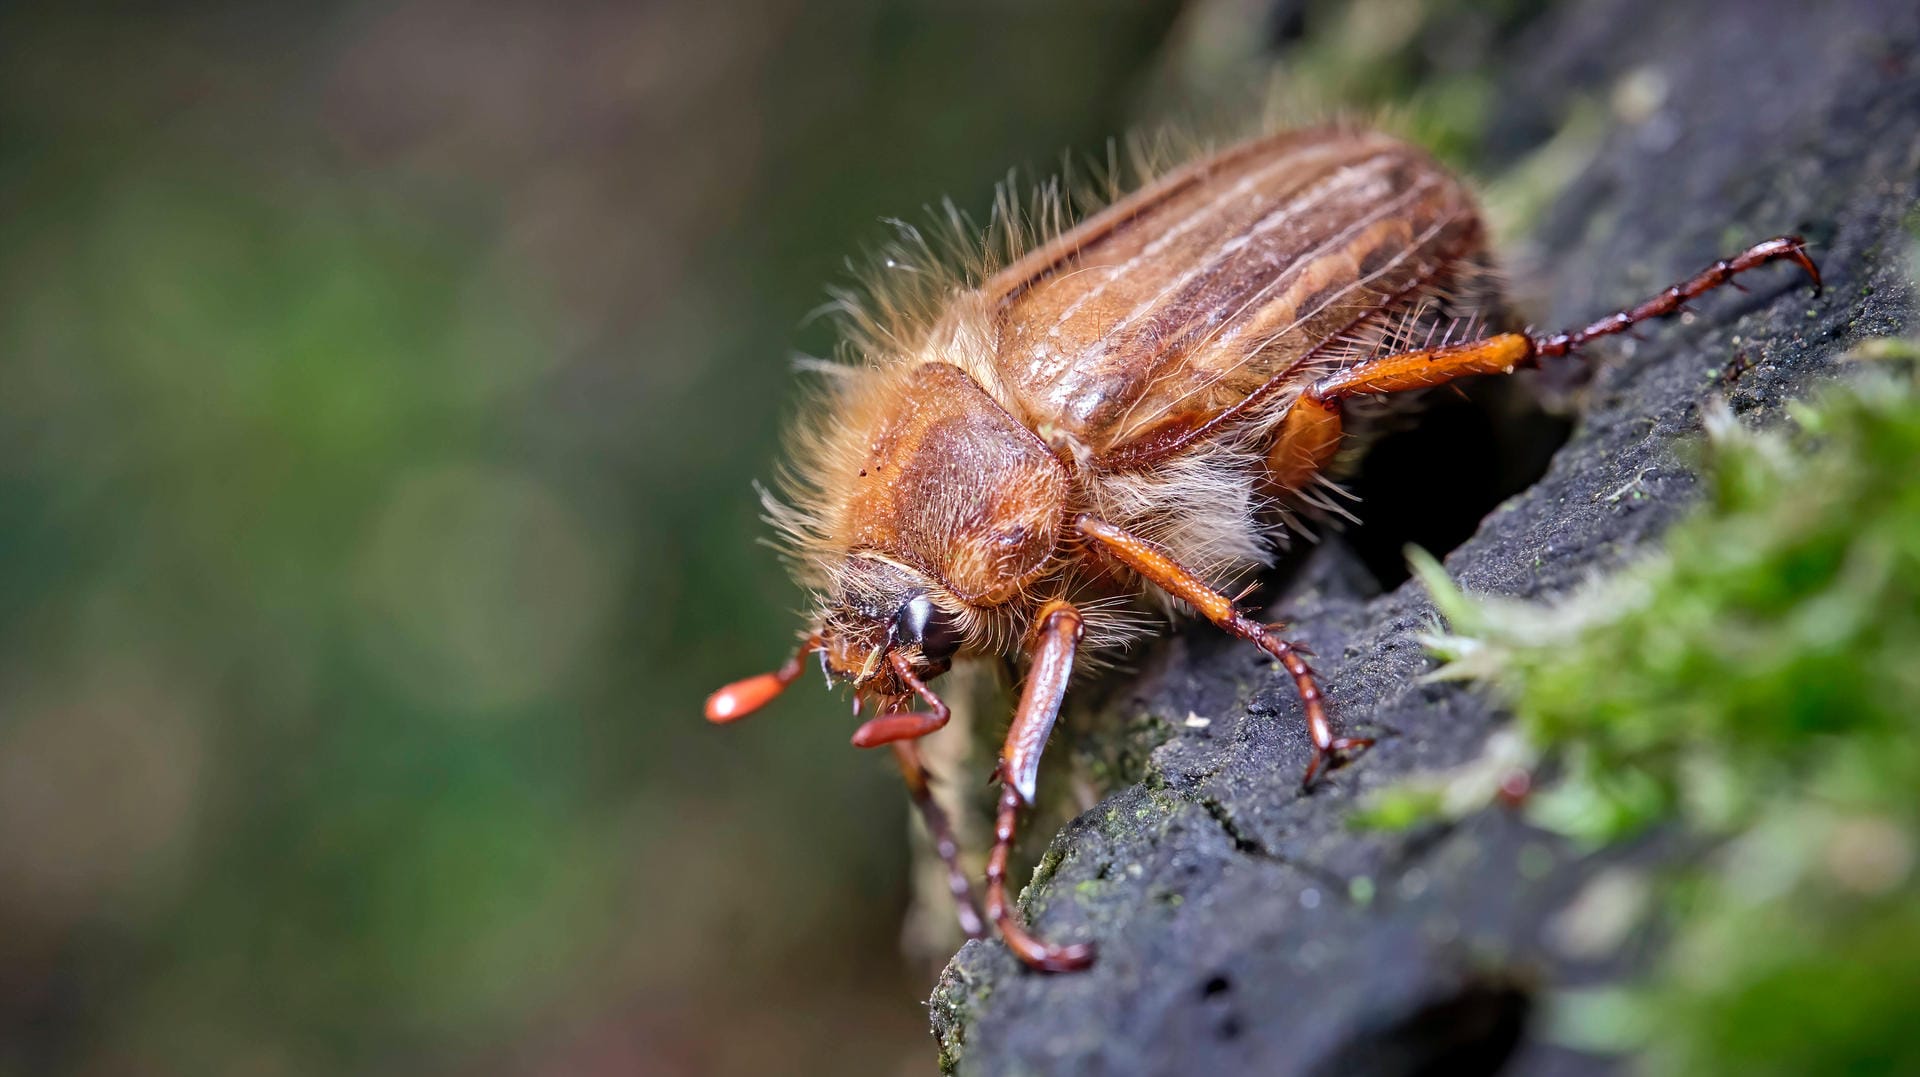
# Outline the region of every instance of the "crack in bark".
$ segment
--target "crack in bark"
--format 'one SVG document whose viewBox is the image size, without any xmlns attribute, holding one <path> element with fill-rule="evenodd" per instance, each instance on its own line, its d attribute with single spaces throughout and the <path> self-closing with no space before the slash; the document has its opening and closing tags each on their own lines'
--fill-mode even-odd
<svg viewBox="0 0 1920 1077">
<path fill-rule="evenodd" d="M 1318 865 L 1289 857 L 1275 850 L 1242 828 L 1225 803 L 1217 797 L 1174 792 L 1180 799 L 1200 807 L 1219 827 L 1240 854 L 1249 858 L 1283 866 L 1307 876 L 1344 897 L 1347 893 L 1348 881 L 1336 873 Z"/>
</svg>

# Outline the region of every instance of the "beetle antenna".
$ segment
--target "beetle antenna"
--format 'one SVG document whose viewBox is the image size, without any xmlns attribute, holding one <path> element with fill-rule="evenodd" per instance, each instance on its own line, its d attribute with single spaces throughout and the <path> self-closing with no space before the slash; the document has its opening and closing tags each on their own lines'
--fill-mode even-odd
<svg viewBox="0 0 1920 1077">
<path fill-rule="evenodd" d="M 800 675 L 805 656 L 822 649 L 821 637 L 817 633 L 807 636 L 794 655 L 778 669 L 731 683 L 709 696 L 704 710 L 708 721 L 717 724 L 725 724 L 747 716 L 770 702 Z"/>
</svg>

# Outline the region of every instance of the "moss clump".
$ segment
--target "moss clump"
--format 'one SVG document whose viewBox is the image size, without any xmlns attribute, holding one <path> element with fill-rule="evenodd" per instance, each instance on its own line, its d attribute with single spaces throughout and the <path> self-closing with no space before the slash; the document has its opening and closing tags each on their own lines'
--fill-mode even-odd
<svg viewBox="0 0 1920 1077">
<path fill-rule="evenodd" d="M 1428 558 L 1417 567 L 1454 631 L 1431 642 L 1450 663 L 1439 675 L 1488 679 L 1510 694 L 1522 734 L 1539 746 L 1559 746 L 1571 772 L 1553 795 L 1583 808 L 1563 821 L 1595 839 L 1613 838 L 1676 812 L 1717 828 L 1738 822 L 1782 790 L 1831 786 L 1844 745 L 1902 739 L 1920 730 L 1920 405 L 1910 383 L 1877 376 L 1797 410 L 1794 433 L 1750 434 L 1722 418 L 1707 443 L 1707 504 L 1672 530 L 1661 554 L 1551 607 L 1463 597 Z M 1861 762 L 1874 771 L 1903 762 L 1903 753 L 1880 753 Z M 1897 776 L 1850 773 L 1850 782 Z"/>
<path fill-rule="evenodd" d="M 1549 607 L 1462 596 L 1431 558 L 1415 558 L 1452 631 L 1431 643 L 1449 662 L 1439 676 L 1484 679 L 1510 698 L 1522 740 L 1557 764 L 1558 777 L 1529 804 L 1534 820 L 1599 844 L 1663 821 L 1721 841 L 1675 892 L 1678 932 L 1670 961 L 1654 982 L 1634 994 L 1639 1042 L 1652 1069 L 1685 1073 L 1920 1072 L 1920 1039 L 1911 1034 L 1912 999 L 1920 992 L 1920 886 L 1913 868 L 1920 838 L 1920 415 L 1913 381 L 1875 374 L 1794 412 L 1794 430 L 1752 434 L 1723 416 L 1711 424 L 1705 461 L 1706 503 L 1672 530 L 1660 554 Z M 1447 797 L 1403 792 L 1374 813 L 1395 822 L 1409 803 L 1446 804 Z"/>
</svg>

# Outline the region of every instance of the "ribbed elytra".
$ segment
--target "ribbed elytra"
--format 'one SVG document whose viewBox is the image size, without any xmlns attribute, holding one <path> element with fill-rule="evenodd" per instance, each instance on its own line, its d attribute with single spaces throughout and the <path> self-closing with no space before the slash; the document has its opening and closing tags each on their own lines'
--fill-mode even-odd
<svg viewBox="0 0 1920 1077">
<path fill-rule="evenodd" d="M 1014 655 L 1027 672 L 998 766 L 1002 789 L 986 876 L 985 914 L 1020 960 L 1045 972 L 1078 969 L 1094 960 L 1092 942 L 1052 945 L 1029 935 L 1007 898 L 1006 863 L 1020 810 L 1032 803 L 1040 758 L 1077 662 L 1152 630 L 1138 599 L 1160 592 L 1274 657 L 1295 687 L 1311 742 L 1305 781 L 1372 742 L 1335 736 L 1319 686 L 1298 649 L 1219 590 L 1231 577 L 1267 562 L 1290 508 L 1316 505 L 1348 430 L 1347 400 L 1415 392 L 1470 375 L 1504 373 L 1680 309 L 1686 301 L 1771 261 L 1789 260 L 1820 281 L 1799 237 L 1770 238 L 1636 305 L 1577 329 L 1547 336 L 1505 330 L 1480 215 L 1466 186 L 1417 148 L 1374 131 L 1332 126 L 1277 134 L 1230 147 L 1160 174 L 1077 224 L 1040 237 L 1002 265 L 968 273 L 901 258 L 854 317 L 856 359 L 830 368 L 826 395 L 795 436 L 788 503 L 768 499 L 768 511 L 818 605 L 797 652 L 782 668 L 720 689 L 706 703 L 710 722 L 732 722 L 774 698 L 816 655 L 829 681 L 852 684 L 855 715 L 870 704 L 877 712 L 852 735 L 856 746 L 891 745 L 940 850 L 968 933 L 984 928 L 949 828 L 931 797 L 915 741 L 944 727 L 950 713 L 928 684 L 964 658 Z M 1024 223 L 1003 214 L 986 248 L 1006 247 Z"/>
</svg>

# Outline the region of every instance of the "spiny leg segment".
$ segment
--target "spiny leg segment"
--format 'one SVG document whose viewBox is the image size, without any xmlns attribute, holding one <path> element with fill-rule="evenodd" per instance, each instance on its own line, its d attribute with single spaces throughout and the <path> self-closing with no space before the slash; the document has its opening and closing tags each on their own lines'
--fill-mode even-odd
<svg viewBox="0 0 1920 1077">
<path fill-rule="evenodd" d="M 1730 259 L 1719 260 L 1686 281 L 1674 285 L 1637 306 L 1596 321 L 1581 329 L 1544 338 L 1529 337 L 1533 358 L 1564 355 L 1593 338 L 1622 332 L 1638 323 L 1677 313 L 1686 302 L 1716 288 L 1733 283 L 1737 275 L 1777 261 L 1790 261 L 1801 268 L 1811 280 L 1816 295 L 1821 290 L 1822 282 L 1818 268 L 1806 252 L 1804 240 L 1798 236 L 1781 236 L 1759 243 Z"/>
<path fill-rule="evenodd" d="M 1007 869 L 1020 809 L 1033 803 L 1039 759 L 1055 721 L 1071 675 L 1075 654 L 1084 628 L 1080 612 L 1066 602 L 1054 601 L 1041 608 L 1031 644 L 1031 666 L 1004 746 L 998 772 L 1002 786 L 995 826 L 995 841 L 987 865 L 986 913 L 999 929 L 1009 948 L 1027 965 L 1046 972 L 1074 971 L 1089 966 L 1095 958 L 1095 948 L 1086 942 L 1062 946 L 1042 942 L 1027 932 L 1005 893 Z"/>
<path fill-rule="evenodd" d="M 959 860 L 960 852 L 947 816 L 932 795 L 930 774 L 913 740 L 897 740 L 891 744 L 909 792 L 921 815 L 936 852 L 946 867 L 949 888 L 953 897 L 960 926 L 969 939 L 984 937 L 984 927 L 969 880 Z"/>
<path fill-rule="evenodd" d="M 1141 538 L 1085 513 L 1075 519 L 1077 530 L 1100 544 L 1109 554 L 1173 597 L 1185 602 L 1222 629 L 1262 648 L 1279 662 L 1295 682 L 1315 752 L 1303 779 L 1303 785 L 1310 785 L 1323 764 L 1336 762 L 1343 753 L 1370 746 L 1372 739 L 1335 737 L 1325 712 L 1323 696 L 1312 673 L 1295 645 L 1274 635 L 1268 627 L 1240 613 L 1233 602 L 1169 556 Z"/>
<path fill-rule="evenodd" d="M 1468 375 L 1508 373 L 1544 358 L 1567 355 L 1593 339 L 1624 332 L 1637 324 L 1678 313 L 1687 301 L 1734 281 L 1735 276 L 1777 261 L 1791 261 L 1808 275 L 1817 294 L 1822 279 L 1800 236 L 1782 236 L 1759 243 L 1730 259 L 1723 259 L 1645 301 L 1579 328 L 1546 336 L 1523 333 L 1503 333 L 1471 341 L 1380 356 L 1328 374 L 1308 387 L 1289 409 L 1268 457 L 1269 477 L 1283 489 L 1302 490 L 1333 458 L 1343 438 L 1339 401 L 1351 397 L 1388 394 L 1438 386 Z"/>
</svg>

